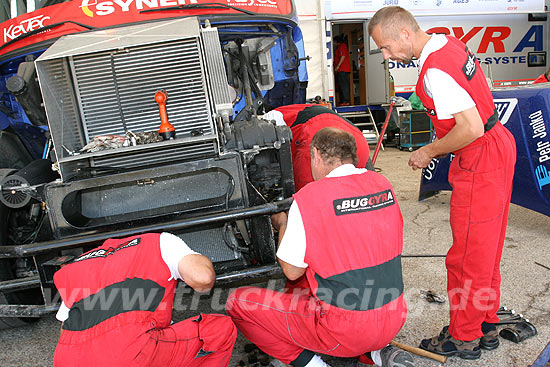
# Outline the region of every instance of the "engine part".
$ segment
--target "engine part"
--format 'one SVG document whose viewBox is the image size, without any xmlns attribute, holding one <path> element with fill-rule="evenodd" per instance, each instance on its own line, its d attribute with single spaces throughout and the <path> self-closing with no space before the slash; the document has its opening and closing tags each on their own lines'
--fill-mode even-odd
<svg viewBox="0 0 550 367">
<path fill-rule="evenodd" d="M 536 327 L 531 323 L 525 320 L 508 327 L 504 328 L 498 334 L 503 338 L 509 340 L 515 343 L 519 343 L 530 337 L 534 336 L 538 334 Z"/>
<path fill-rule="evenodd" d="M 212 47 L 204 47 L 201 41 L 202 31 L 196 18 L 187 18 L 162 22 L 155 27 L 146 24 L 136 25 L 129 28 L 115 28 L 111 32 L 85 33 L 72 36 L 68 39 L 61 38 L 38 58 L 36 62 L 40 85 L 49 87 L 43 89 L 45 107 L 48 114 L 55 153 L 63 181 L 88 177 L 84 173 L 93 171 L 92 176 L 116 169 L 122 171 L 151 166 L 157 166 L 217 156 L 219 149 L 218 136 L 211 111 L 211 89 L 228 91 L 228 84 L 220 85 L 214 80 L 208 83 L 210 70 L 203 67 L 213 63 L 217 57 L 223 63 L 218 40 L 217 54 L 212 51 Z M 127 131 L 139 132 L 158 131 L 159 107 L 151 97 L 161 88 L 169 90 L 171 102 L 167 107 L 167 113 L 177 133 L 177 138 L 163 142 L 94 153 L 80 154 L 72 156 L 67 152 L 77 152 L 95 136 L 110 135 L 125 135 Z M 217 31 L 208 29 L 208 35 L 214 37 Z M 193 137 L 195 131 L 202 131 L 201 135 Z"/>
<path fill-rule="evenodd" d="M 0 182 L 1 190 L 0 201 L 9 208 L 22 208 L 30 202 L 33 196 L 39 199 L 41 198 L 42 188 L 34 188 L 35 185 L 44 184 L 54 180 L 59 176 L 52 169 L 51 161 L 44 159 L 33 161 L 23 168 L 3 178 Z"/>
<path fill-rule="evenodd" d="M 32 124 L 38 126 L 47 125 L 47 120 L 44 109 L 42 106 L 42 98 L 36 78 L 36 71 L 34 63 L 34 57 L 30 55 L 26 57 L 26 61 L 19 64 L 17 74 L 9 78 L 6 83 L 6 88 L 15 96 L 17 101 L 21 106 Z"/>
</svg>

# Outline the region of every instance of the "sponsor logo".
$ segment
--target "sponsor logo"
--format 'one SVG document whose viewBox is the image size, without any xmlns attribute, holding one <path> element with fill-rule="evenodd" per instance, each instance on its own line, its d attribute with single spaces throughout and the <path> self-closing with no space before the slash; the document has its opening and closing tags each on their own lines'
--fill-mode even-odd
<svg viewBox="0 0 550 367">
<path fill-rule="evenodd" d="M 333 200 L 334 211 L 337 216 L 341 215 L 357 213 L 380 209 L 394 204 L 395 202 L 392 191 L 389 189 L 384 191 L 364 196 L 342 199 Z"/>
<path fill-rule="evenodd" d="M 260 6 L 277 7 L 277 1 L 273 0 L 227 0 L 228 5 L 235 6 Z"/>
<path fill-rule="evenodd" d="M 497 111 L 499 119 L 504 126 L 509 120 L 519 101 L 515 98 L 511 98 L 509 99 L 495 99 L 494 101 L 495 107 Z"/>
<path fill-rule="evenodd" d="M 84 254 L 72 261 L 77 262 L 90 259 L 97 258 L 104 258 L 115 253 L 119 251 L 139 244 L 141 240 L 140 238 L 136 238 L 132 240 L 122 244 L 118 247 L 115 248 L 111 247 L 107 249 L 102 249 L 94 250 L 90 252 Z"/>
<path fill-rule="evenodd" d="M 462 69 L 468 81 L 470 81 L 474 76 L 477 69 L 476 64 L 476 57 L 471 52 L 468 48 L 466 48 L 467 58 L 465 63 Z"/>
<path fill-rule="evenodd" d="M 550 174 L 545 166 L 541 165 L 538 165 L 535 171 L 535 172 L 539 187 L 540 190 L 544 186 L 550 184 Z"/>
<path fill-rule="evenodd" d="M 550 160 L 550 141 L 546 140 L 547 135 L 546 126 L 543 114 L 541 110 L 537 110 L 529 115 L 529 124 L 533 132 L 532 138 L 537 139 L 536 144 L 536 148 L 538 160 L 538 164 L 534 172 L 540 189 L 544 186 L 550 184 L 550 174 L 545 166 L 543 162 Z"/>
<path fill-rule="evenodd" d="M 110 14 L 122 12 L 128 12 L 132 10 L 139 11 L 149 9 L 155 9 L 174 6 L 194 4 L 199 4 L 197 0 L 82 0 L 80 7 L 84 14 L 89 17 L 110 15 Z M 250 7 L 254 6 L 259 7 L 268 7 L 277 8 L 277 2 L 274 0 L 227 0 L 227 5 L 238 7 Z"/>
<path fill-rule="evenodd" d="M 111 14 L 121 12 L 128 12 L 132 10 L 136 10 L 139 11 L 149 9 L 154 9 L 166 7 L 193 4 L 197 4 L 199 0 L 111 0 L 104 1 L 96 0 L 82 0 L 80 7 L 84 14 L 89 17 L 110 15 Z"/>
<path fill-rule="evenodd" d="M 441 26 L 433 27 L 427 30 L 427 33 L 440 33 L 454 36 L 466 44 L 471 49 L 475 49 L 476 54 L 482 54 L 493 53 L 489 50 L 493 49 L 495 55 L 503 53 L 507 53 L 506 59 L 510 59 L 501 63 L 515 62 L 520 55 L 510 57 L 511 53 L 516 54 L 527 51 L 545 51 L 545 29 L 543 25 L 539 24 L 533 24 L 525 33 L 519 42 L 514 45 L 512 36 L 512 27 L 508 26 L 488 26 L 478 25 L 469 27 L 455 26 L 447 27 Z M 504 59 L 504 57 L 495 57 L 495 63 L 499 63 L 497 59 Z M 521 30 L 514 28 L 514 33 Z M 526 56 L 521 57 L 526 58 Z"/>
<path fill-rule="evenodd" d="M 44 27 L 44 22 L 50 19 L 50 16 L 39 15 L 22 21 L 17 25 L 13 24 L 9 27 L 4 29 L 4 42 L 10 41 L 24 34 L 38 29 Z"/>
</svg>

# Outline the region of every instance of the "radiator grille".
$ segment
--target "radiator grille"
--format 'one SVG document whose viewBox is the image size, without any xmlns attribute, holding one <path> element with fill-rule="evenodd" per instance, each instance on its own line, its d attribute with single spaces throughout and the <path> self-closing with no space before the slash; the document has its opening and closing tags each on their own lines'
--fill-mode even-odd
<svg viewBox="0 0 550 367">
<path fill-rule="evenodd" d="M 215 31 L 209 33 L 209 49 L 205 50 L 201 41 L 198 21 L 194 18 L 156 22 L 154 27 L 146 24 L 118 28 L 107 33 L 100 31 L 62 37 L 37 60 L 37 69 L 55 150 L 63 181 L 78 178 L 79 171 L 102 172 L 101 168 L 117 168 L 132 169 L 200 158 L 215 157 L 218 153 L 217 135 L 213 119 L 213 103 L 210 96 L 214 89 L 227 89 L 227 83 L 210 87 L 206 81 L 211 77 L 205 67 L 207 58 L 213 64 L 223 63 L 219 42 L 215 45 L 217 35 Z M 176 128 L 176 140 L 150 144 L 135 149 L 121 148 L 92 153 L 78 154 L 81 148 L 98 135 L 124 135 L 128 130 L 135 133 L 157 131 L 160 125 L 159 107 L 154 98 L 157 90 L 165 90 L 169 96 L 166 102 L 168 120 Z"/>
<path fill-rule="evenodd" d="M 160 122 L 158 105 L 154 99 L 155 92 L 161 88 L 168 92 L 167 112 L 170 123 L 175 126 L 177 136 L 190 136 L 192 131 L 200 129 L 204 135 L 213 134 L 212 124 L 210 119 L 198 46 L 197 39 L 188 39 L 160 45 L 156 44 L 134 47 L 120 51 L 112 51 L 91 55 L 76 56 L 73 60 L 76 87 L 88 141 L 94 136 L 112 134 L 123 134 L 128 130 L 135 132 L 158 130 Z"/>
<path fill-rule="evenodd" d="M 80 126 L 78 116 L 79 113 L 77 109 L 70 79 L 65 76 L 68 75 L 68 63 L 63 59 L 54 59 L 40 65 L 38 76 L 43 97 L 45 102 L 47 118 L 52 132 L 51 136 L 54 144 L 56 155 L 60 158 L 66 154 L 65 149 L 72 151 L 77 147 L 82 147 L 84 140 Z"/>
<path fill-rule="evenodd" d="M 193 250 L 198 252 L 211 259 L 212 262 L 219 262 L 238 259 L 240 254 L 226 243 L 228 242 L 227 235 L 224 237 L 224 228 L 214 228 L 214 229 L 199 231 L 195 231 L 188 233 L 184 233 L 179 235 L 189 246 Z"/>
</svg>

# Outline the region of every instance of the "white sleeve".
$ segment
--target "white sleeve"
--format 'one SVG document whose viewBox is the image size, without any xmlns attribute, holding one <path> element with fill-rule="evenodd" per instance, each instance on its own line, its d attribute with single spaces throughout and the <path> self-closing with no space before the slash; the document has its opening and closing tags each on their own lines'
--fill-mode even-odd
<svg viewBox="0 0 550 367">
<path fill-rule="evenodd" d="M 466 90 L 459 85 L 450 75 L 436 68 L 431 68 L 427 70 L 424 79 L 424 84 L 428 95 L 433 98 L 434 104 L 438 119 L 452 119 L 454 114 L 461 112 L 476 106 L 473 100 Z"/>
<path fill-rule="evenodd" d="M 305 231 L 301 215 L 296 200 L 291 205 L 288 215 L 288 223 L 284 235 L 277 252 L 277 257 L 287 263 L 294 266 L 302 268 L 307 268 L 309 265 L 304 262 L 306 249 L 306 238 Z"/>
<path fill-rule="evenodd" d="M 268 120 L 274 120 L 278 126 L 287 126 L 286 122 L 284 121 L 283 114 L 279 111 L 275 110 L 271 110 L 263 115 L 263 119 Z"/>
<path fill-rule="evenodd" d="M 189 248 L 187 244 L 180 238 L 170 233 L 164 232 L 160 234 L 160 245 L 161 255 L 163 260 L 169 268 L 171 275 L 171 279 L 176 279 L 183 280 L 178 270 L 178 265 L 180 260 L 184 257 L 191 254 L 198 254 L 198 253 Z"/>
<path fill-rule="evenodd" d="M 58 311 L 56 314 L 56 319 L 62 322 L 63 322 L 68 319 L 70 310 L 65 304 L 63 300 Z"/>
</svg>

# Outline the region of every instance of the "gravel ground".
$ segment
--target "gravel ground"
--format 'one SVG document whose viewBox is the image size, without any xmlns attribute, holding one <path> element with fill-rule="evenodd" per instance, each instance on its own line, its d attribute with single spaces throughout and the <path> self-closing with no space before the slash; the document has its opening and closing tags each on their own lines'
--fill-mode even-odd
<svg viewBox="0 0 550 367">
<path fill-rule="evenodd" d="M 550 340 L 550 271 L 534 262 L 550 266 L 549 246 L 550 228 L 550 218 L 513 204 L 510 210 L 510 217 L 502 263 L 502 304 L 525 315 L 538 328 L 538 335 L 518 344 L 501 339 L 501 346 L 493 351 L 485 351 L 478 361 L 465 361 L 458 358 L 448 358 L 445 366 L 530 366 Z M 406 164 L 411 153 L 389 147 L 379 153 L 376 166 L 393 184 L 404 218 L 404 254 L 445 254 L 451 243 L 451 234 L 449 224 L 449 205 L 450 193 L 444 192 L 422 202 L 417 201 L 420 178 L 420 172 L 413 172 Z M 403 265 L 406 297 L 409 309 L 408 320 L 395 340 L 417 347 L 420 339 L 436 335 L 444 325 L 448 324 L 448 304 L 428 303 L 422 296 L 422 291 L 429 290 L 445 296 L 446 276 L 443 258 L 404 258 Z M 59 324 L 53 315 L 48 315 L 33 323 L 16 329 L 0 330 L 0 366 L 51 366 L 59 331 Z M 210 296 L 194 297 L 177 292 L 178 310 L 174 312 L 174 321 L 182 320 L 199 312 L 208 313 L 212 312 L 223 313 L 223 307 L 229 289 L 218 289 Z M 243 346 L 248 342 L 240 333 L 229 366 L 238 366 L 240 360 L 247 361 Z M 355 366 L 355 360 L 322 356 L 333 367 Z M 440 366 L 439 362 L 415 355 L 415 366 Z M 260 286 L 281 287 L 284 281 L 280 279 L 256 284 Z"/>
</svg>

